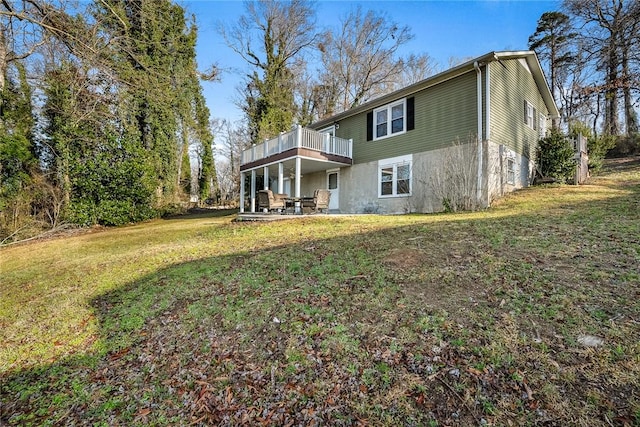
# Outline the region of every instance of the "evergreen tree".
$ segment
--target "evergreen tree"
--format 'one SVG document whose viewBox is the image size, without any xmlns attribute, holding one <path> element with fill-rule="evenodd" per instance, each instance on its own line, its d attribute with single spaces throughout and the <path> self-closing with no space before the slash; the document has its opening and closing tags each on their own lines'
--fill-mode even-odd
<svg viewBox="0 0 640 427">
<path fill-rule="evenodd" d="M 7 68 L 3 77 L 4 87 L 0 94 L 0 239 L 16 231 L 21 225 L 25 216 L 30 215 L 30 205 L 32 198 L 28 190 L 33 174 L 37 172 L 38 165 L 32 133 L 33 119 L 31 112 L 31 90 L 27 82 L 25 69 L 20 62 L 13 62 L 15 74 L 10 75 Z"/>
<path fill-rule="evenodd" d="M 45 90 L 46 100 L 43 111 L 46 122 L 44 133 L 49 151 L 49 168 L 62 192 L 65 203 L 67 220 L 84 225 L 99 223 L 107 225 L 119 225 L 148 218 L 154 215 L 150 207 L 153 187 L 149 182 L 150 171 L 145 164 L 145 157 L 138 141 L 132 141 L 118 137 L 109 113 L 110 104 L 106 103 L 85 71 L 72 62 L 64 62 L 47 73 Z"/>
<path fill-rule="evenodd" d="M 561 112 L 566 116 L 568 108 L 565 104 L 563 94 L 567 74 L 566 69 L 576 61 L 576 55 L 572 49 L 572 44 L 578 34 L 574 31 L 569 17 L 561 12 L 546 12 L 539 18 L 535 33 L 529 37 L 529 48 L 535 51 L 542 62 L 546 63 L 548 70 L 547 81 L 555 101 L 561 105 Z"/>
<path fill-rule="evenodd" d="M 184 172 L 182 155 L 190 143 L 199 143 L 203 134 L 201 121 L 197 116 L 196 107 L 201 97 L 195 62 L 196 29 L 187 25 L 183 9 L 167 0 L 156 1 L 144 0 L 128 1 L 117 0 L 102 3 L 106 6 L 97 8 L 97 16 L 103 21 L 113 48 L 107 53 L 113 57 L 113 67 L 118 77 L 120 117 L 124 137 L 129 140 L 139 140 L 145 151 L 147 164 L 154 175 L 156 207 L 162 207 L 181 200 L 180 172 Z M 205 136 L 207 143 L 211 144 L 211 138 Z M 190 141 L 193 136 L 198 141 Z"/>
</svg>

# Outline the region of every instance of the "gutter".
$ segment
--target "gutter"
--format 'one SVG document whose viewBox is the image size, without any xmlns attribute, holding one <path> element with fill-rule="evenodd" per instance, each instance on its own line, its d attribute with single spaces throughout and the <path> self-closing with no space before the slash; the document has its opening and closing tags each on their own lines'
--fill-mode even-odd
<svg viewBox="0 0 640 427">
<path fill-rule="evenodd" d="M 470 61 L 455 67 L 393 92 L 374 99 L 358 106 L 310 124 L 308 127 L 312 129 L 319 129 L 330 125 L 350 117 L 396 100 L 400 98 L 407 97 L 433 86 L 440 84 L 472 71 L 474 63 Z M 477 60 L 491 60 L 494 56 L 485 55 Z"/>
<path fill-rule="evenodd" d="M 310 124 L 308 128 L 317 129 L 328 126 L 362 112 L 367 111 L 403 97 L 409 96 L 415 93 L 457 77 L 470 71 L 479 66 L 490 62 L 497 61 L 523 58 L 531 62 L 530 66 L 539 85 L 542 90 L 543 97 L 550 108 L 551 117 L 559 114 L 554 102 L 543 74 L 538 60 L 533 51 L 493 51 L 430 77 L 426 79 L 394 92 L 369 101 L 361 105 Z M 476 72 L 480 71 L 476 68 Z"/>
</svg>

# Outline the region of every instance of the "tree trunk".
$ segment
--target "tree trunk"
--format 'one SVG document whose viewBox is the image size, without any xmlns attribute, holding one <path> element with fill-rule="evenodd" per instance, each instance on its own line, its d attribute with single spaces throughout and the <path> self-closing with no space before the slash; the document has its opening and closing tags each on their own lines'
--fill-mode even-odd
<svg viewBox="0 0 640 427">
<path fill-rule="evenodd" d="M 629 48 L 625 44 L 622 56 L 622 71 L 624 104 L 624 108 L 626 128 L 626 135 L 631 136 L 638 133 L 638 119 L 633 105 L 632 88 L 631 76 L 629 66 L 628 52 Z"/>
<path fill-rule="evenodd" d="M 7 69 L 8 59 L 8 51 L 6 43 L 5 32 L 5 28 L 4 23 L 0 22 L 0 93 L 2 93 L 4 89 L 5 85 L 5 78 Z"/>
<path fill-rule="evenodd" d="M 604 125 L 605 133 L 611 135 L 618 135 L 620 132 L 618 113 L 618 69 L 619 61 L 616 43 L 616 39 L 615 34 L 612 34 L 609 44 L 609 50 L 607 59 L 608 63 L 606 64 L 607 70 L 605 89 L 605 121 Z"/>
</svg>

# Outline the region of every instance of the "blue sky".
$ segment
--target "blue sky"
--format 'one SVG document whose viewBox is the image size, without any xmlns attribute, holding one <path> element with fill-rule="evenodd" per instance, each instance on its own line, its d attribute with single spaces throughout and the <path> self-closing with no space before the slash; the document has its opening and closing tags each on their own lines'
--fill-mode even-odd
<svg viewBox="0 0 640 427">
<path fill-rule="evenodd" d="M 560 9 L 560 2 L 544 0 L 536 1 L 461 1 L 330 1 L 317 1 L 318 25 L 324 28 L 332 27 L 353 8 L 360 5 L 364 11 L 369 9 L 384 13 L 393 21 L 401 25 L 408 25 L 415 37 L 402 48 L 402 54 L 426 53 L 438 63 L 441 68 L 446 68 L 450 57 L 459 58 L 476 57 L 495 50 L 527 50 L 528 38 L 535 30 L 537 22 L 543 12 Z M 232 101 L 236 98 L 236 88 L 248 70 L 239 56 L 226 46 L 216 30 L 218 23 L 228 24 L 235 23 L 244 12 L 243 1 L 192 0 L 180 2 L 188 12 L 195 14 L 199 32 L 197 54 L 199 68 L 204 70 L 215 64 L 227 70 L 219 83 L 203 82 L 204 94 L 213 117 L 237 121 L 243 116 Z"/>
</svg>

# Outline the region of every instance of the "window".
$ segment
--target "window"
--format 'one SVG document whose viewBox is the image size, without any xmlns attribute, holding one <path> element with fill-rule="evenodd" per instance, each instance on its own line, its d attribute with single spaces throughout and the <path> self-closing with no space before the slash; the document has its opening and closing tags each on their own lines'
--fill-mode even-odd
<svg viewBox="0 0 640 427">
<path fill-rule="evenodd" d="M 379 197 L 384 197 L 405 196 L 411 194 L 411 176 L 412 156 L 408 155 L 379 161 Z"/>
<path fill-rule="evenodd" d="M 330 190 L 334 190 L 338 188 L 338 174 L 337 172 L 333 172 L 328 174 L 328 189 Z"/>
<path fill-rule="evenodd" d="M 507 176 L 507 183 L 513 185 L 515 185 L 515 159 L 511 158 L 507 158 L 506 166 L 507 166 L 506 170 Z"/>
<path fill-rule="evenodd" d="M 366 115 L 366 121 L 367 125 L 366 134 L 366 141 L 370 141 L 389 137 L 402 134 L 415 129 L 415 97 L 410 97 L 370 111 Z"/>
<path fill-rule="evenodd" d="M 386 110 L 376 111 L 376 138 L 380 138 L 386 136 L 388 132 L 388 125 L 387 127 L 388 122 L 387 115 L 388 111 Z"/>
<path fill-rule="evenodd" d="M 410 194 L 410 164 L 402 164 L 396 166 L 397 180 L 396 190 L 396 194 Z"/>
<path fill-rule="evenodd" d="M 391 108 L 392 113 L 392 117 L 391 128 L 392 133 L 398 133 L 404 131 L 404 104 L 399 104 L 401 105 L 396 105 Z"/>
<path fill-rule="evenodd" d="M 402 133 L 406 131 L 405 120 L 406 115 L 405 113 L 406 103 L 404 99 L 398 102 L 384 106 L 374 110 L 374 128 L 375 130 L 374 139 L 378 139 Z"/>
<path fill-rule="evenodd" d="M 537 113 L 535 108 L 529 102 L 525 101 L 524 108 L 524 123 L 533 130 L 537 130 Z"/>
</svg>

